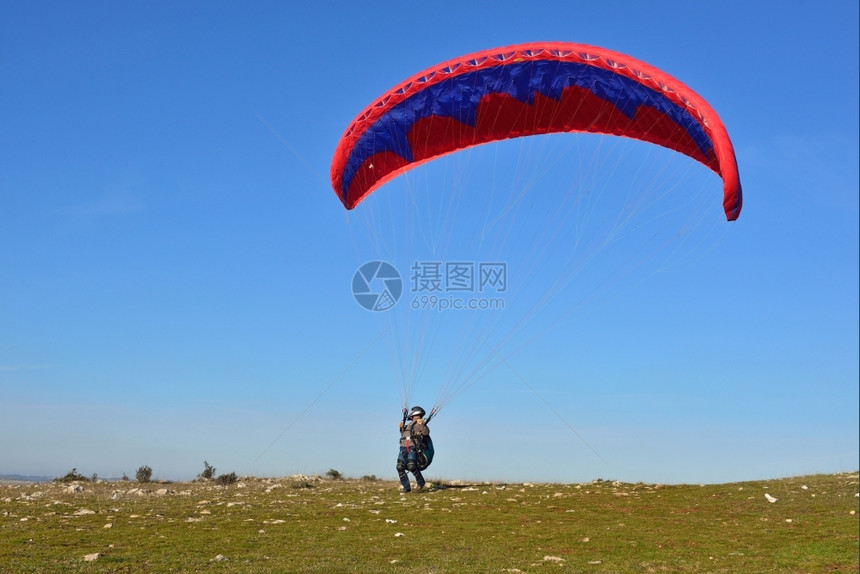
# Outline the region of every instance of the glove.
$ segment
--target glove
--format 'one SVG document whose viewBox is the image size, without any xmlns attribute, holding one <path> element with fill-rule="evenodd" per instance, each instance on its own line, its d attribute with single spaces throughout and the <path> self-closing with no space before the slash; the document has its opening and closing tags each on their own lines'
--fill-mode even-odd
<svg viewBox="0 0 860 574">
<path fill-rule="evenodd" d="M 399 423 L 399 427 L 400 431 L 403 431 L 405 427 L 405 425 L 402 421 Z"/>
</svg>

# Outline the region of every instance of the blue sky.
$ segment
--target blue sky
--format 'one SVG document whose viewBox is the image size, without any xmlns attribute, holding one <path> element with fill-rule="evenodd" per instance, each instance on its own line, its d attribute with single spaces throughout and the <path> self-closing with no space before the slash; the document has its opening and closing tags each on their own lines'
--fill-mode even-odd
<svg viewBox="0 0 860 574">
<path fill-rule="evenodd" d="M 403 386 L 397 371 L 419 354 L 425 365 L 407 400 L 431 406 L 445 380 L 472 367 L 450 367 L 452 352 L 471 352 L 468 363 L 499 349 L 493 368 L 465 387 L 431 425 L 438 452 L 430 477 L 480 480 L 585 481 L 600 477 L 643 482 L 722 482 L 858 469 L 858 442 L 858 6 L 838 0 L 811 7 L 805 2 L 513 3 L 264 3 L 6 3 L 0 11 L 0 404 L 0 473 L 132 475 L 144 463 L 161 479 L 192 479 L 207 461 L 223 472 L 275 476 L 328 471 L 392 478 Z M 745 194 L 744 212 L 734 224 L 722 221 L 720 179 L 687 157 L 609 145 L 568 149 L 575 137 L 483 148 L 394 181 L 347 215 L 331 190 L 327 177 L 334 147 L 349 122 L 382 92 L 425 67 L 478 50 L 540 40 L 593 44 L 632 55 L 681 79 L 712 104 L 733 138 Z M 363 310 L 349 292 L 353 274 L 364 261 L 390 257 L 405 276 L 409 260 L 505 260 L 521 301 L 534 300 L 547 291 L 545 257 L 527 282 L 523 266 L 535 252 L 519 249 L 544 228 L 556 196 L 536 193 L 503 239 L 478 250 L 466 237 L 471 210 L 505 178 L 540 173 L 539 190 L 607 185 L 616 160 L 661 167 L 661 189 L 696 196 L 698 243 L 677 242 L 640 261 L 636 234 L 612 250 L 593 244 L 594 265 L 568 276 L 528 328 L 510 327 L 526 314 L 510 295 L 504 312 L 410 313 L 402 303 L 388 316 Z M 464 198 L 458 225 L 433 209 L 459 191 Z M 406 198 L 419 198 L 418 227 L 400 220 Z"/>
</svg>

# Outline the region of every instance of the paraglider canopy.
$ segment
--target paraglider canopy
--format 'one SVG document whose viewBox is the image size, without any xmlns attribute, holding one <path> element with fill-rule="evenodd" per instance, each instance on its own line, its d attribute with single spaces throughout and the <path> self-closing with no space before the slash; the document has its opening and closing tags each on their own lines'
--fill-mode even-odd
<svg viewBox="0 0 860 574">
<path fill-rule="evenodd" d="M 483 51 L 447 61 L 415 75 L 383 94 L 353 120 L 337 145 L 331 167 L 331 179 L 334 190 L 345 207 L 350 210 L 381 185 L 405 171 L 441 155 L 488 142 L 517 137 L 558 132 L 587 132 L 628 137 L 670 148 L 701 162 L 720 176 L 724 185 L 723 207 L 728 220 L 736 220 L 742 208 L 742 192 L 733 148 L 725 128 L 709 104 L 683 83 L 652 66 L 625 55 L 598 47 L 569 43 L 531 43 Z"/>
</svg>

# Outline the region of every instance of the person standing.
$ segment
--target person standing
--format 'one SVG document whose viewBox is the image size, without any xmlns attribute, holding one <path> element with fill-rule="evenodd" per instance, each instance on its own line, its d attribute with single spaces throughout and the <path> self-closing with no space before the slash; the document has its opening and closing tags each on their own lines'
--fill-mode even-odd
<svg viewBox="0 0 860 574">
<path fill-rule="evenodd" d="M 399 423 L 400 433 L 399 450 L 396 467 L 401 485 L 401 492 L 408 492 L 412 490 L 407 472 L 411 472 L 414 476 L 418 491 L 422 490 L 426 482 L 421 472 L 419 461 L 419 454 L 425 443 L 429 438 L 430 431 L 424 420 L 425 410 L 419 406 L 414 406 L 407 416 L 404 408 L 404 419 Z"/>
</svg>

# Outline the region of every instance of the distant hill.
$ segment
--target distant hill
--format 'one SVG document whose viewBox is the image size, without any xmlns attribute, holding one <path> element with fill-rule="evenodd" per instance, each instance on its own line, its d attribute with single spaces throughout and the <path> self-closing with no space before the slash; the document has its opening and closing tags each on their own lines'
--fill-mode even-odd
<svg viewBox="0 0 860 574">
<path fill-rule="evenodd" d="M 32 482 L 48 482 L 54 479 L 50 478 L 52 477 L 42 476 L 28 475 L 10 474 L 0 474 L 0 481 Z"/>
</svg>

